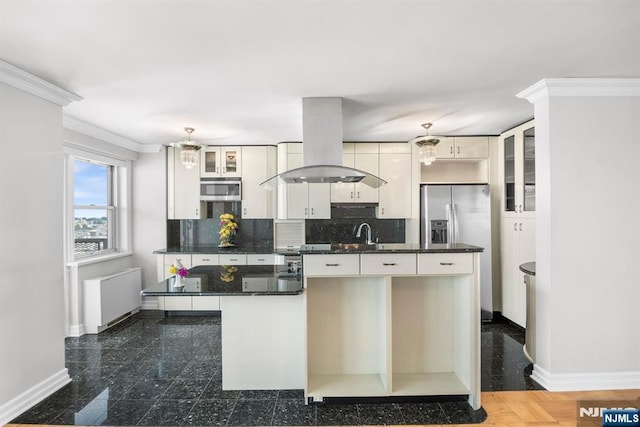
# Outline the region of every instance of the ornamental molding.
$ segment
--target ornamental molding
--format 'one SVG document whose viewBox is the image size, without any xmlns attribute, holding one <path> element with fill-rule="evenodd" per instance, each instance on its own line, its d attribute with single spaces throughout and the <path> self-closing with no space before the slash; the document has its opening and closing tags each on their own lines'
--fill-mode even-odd
<svg viewBox="0 0 640 427">
<path fill-rule="evenodd" d="M 552 97 L 578 97 L 582 96 L 597 97 L 629 97 L 640 96 L 640 78 L 552 78 L 550 79 L 543 79 L 526 89 L 515 95 L 519 98 L 525 99 L 534 104 L 538 101 Z"/>
<path fill-rule="evenodd" d="M 8 85 L 63 107 L 68 105 L 74 101 L 80 101 L 84 98 L 76 94 L 53 84 L 31 74 L 0 59 L 0 82 Z"/>
<path fill-rule="evenodd" d="M 82 134 L 87 135 L 112 144 L 124 148 L 140 153 L 159 153 L 163 145 L 159 144 L 143 144 L 116 134 L 107 130 L 65 114 L 63 117 L 63 127 Z"/>
</svg>

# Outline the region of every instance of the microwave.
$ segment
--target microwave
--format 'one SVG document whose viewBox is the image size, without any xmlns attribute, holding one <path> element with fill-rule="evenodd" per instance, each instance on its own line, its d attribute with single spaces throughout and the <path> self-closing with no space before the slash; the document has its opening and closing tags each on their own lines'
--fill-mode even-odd
<svg viewBox="0 0 640 427">
<path fill-rule="evenodd" d="M 241 179 L 211 178 L 213 179 L 201 179 L 200 184 L 200 201 L 241 201 Z"/>
</svg>

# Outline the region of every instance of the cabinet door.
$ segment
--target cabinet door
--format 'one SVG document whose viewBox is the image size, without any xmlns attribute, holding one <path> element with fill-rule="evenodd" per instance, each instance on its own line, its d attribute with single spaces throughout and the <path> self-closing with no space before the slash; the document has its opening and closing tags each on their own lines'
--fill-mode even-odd
<svg viewBox="0 0 640 427">
<path fill-rule="evenodd" d="M 167 168 L 167 194 L 168 208 L 167 213 L 168 219 L 200 219 L 200 189 L 199 185 L 200 175 L 197 167 L 190 169 L 185 168 L 181 163 L 180 158 L 180 149 L 176 148 L 169 148 L 167 153 L 168 157 Z"/>
<path fill-rule="evenodd" d="M 535 212 L 535 127 L 529 127 L 523 131 L 522 136 L 523 141 L 522 158 L 522 207 L 521 212 Z"/>
<path fill-rule="evenodd" d="M 243 172 L 242 179 L 242 217 L 249 219 L 266 219 L 274 217 L 276 191 L 264 189 L 260 184 L 275 174 L 275 147 L 261 146 L 244 146 L 242 149 L 242 168 Z"/>
<path fill-rule="evenodd" d="M 331 189 L 330 184 L 320 183 L 308 184 L 308 203 L 307 218 L 314 219 L 331 219 L 331 199 L 330 201 Z"/>
<path fill-rule="evenodd" d="M 340 203 L 350 203 L 355 201 L 355 183 L 336 183 L 331 185 L 331 202 Z M 347 152 L 342 154 L 342 166 L 355 167 L 355 154 L 352 152 Z M 353 143 L 348 145 L 353 146 Z"/>
<path fill-rule="evenodd" d="M 436 159 L 451 159 L 455 157 L 454 150 L 454 137 L 449 138 L 445 137 L 437 137 L 438 140 L 439 138 L 439 142 L 436 146 Z"/>
<path fill-rule="evenodd" d="M 308 206 L 308 184 L 285 184 L 286 208 L 286 219 L 305 219 L 307 214 Z M 302 153 L 288 151 L 286 158 L 286 168 L 283 170 L 289 170 L 301 167 L 303 162 Z M 291 146 L 297 147 L 298 144 L 287 144 L 289 149 L 293 149 Z"/>
<path fill-rule="evenodd" d="M 378 218 L 409 218 L 411 215 L 411 154 L 381 153 L 379 163 L 380 178 L 388 182 L 379 188 L 379 195 Z"/>
<path fill-rule="evenodd" d="M 454 137 L 454 153 L 456 158 L 467 159 L 472 159 L 489 158 L 489 146 L 488 137 Z"/>
<path fill-rule="evenodd" d="M 200 167 L 200 177 L 219 177 L 221 172 L 221 147 L 205 147 L 201 150 Z"/>
<path fill-rule="evenodd" d="M 367 172 L 376 176 L 379 176 L 379 155 L 371 153 L 355 153 L 355 168 Z M 365 184 L 359 183 L 354 184 L 355 202 L 366 203 L 377 203 L 379 199 L 379 192 L 377 188 L 373 188 Z"/>
<path fill-rule="evenodd" d="M 242 172 L 241 163 L 241 147 L 221 147 L 221 153 L 220 151 L 222 165 L 222 169 L 219 176 L 226 177 L 240 177 Z"/>
<path fill-rule="evenodd" d="M 518 221 L 514 218 L 503 218 L 501 228 L 501 250 L 502 272 L 502 314 L 509 319 L 519 324 L 520 312 L 521 310 L 519 302 L 521 298 L 520 288 L 522 285 L 518 272 L 519 262 L 519 244 Z"/>
</svg>

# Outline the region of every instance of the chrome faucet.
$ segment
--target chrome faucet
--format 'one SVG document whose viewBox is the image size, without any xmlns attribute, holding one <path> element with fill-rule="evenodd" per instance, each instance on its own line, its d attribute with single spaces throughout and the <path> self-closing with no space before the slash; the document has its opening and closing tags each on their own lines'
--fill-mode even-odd
<svg viewBox="0 0 640 427">
<path fill-rule="evenodd" d="M 367 223 L 366 222 L 361 224 L 360 225 L 357 230 L 356 236 L 357 238 L 361 237 L 362 228 L 365 226 L 367 227 L 366 244 L 373 244 L 371 233 L 372 233 L 371 226 Z"/>
</svg>

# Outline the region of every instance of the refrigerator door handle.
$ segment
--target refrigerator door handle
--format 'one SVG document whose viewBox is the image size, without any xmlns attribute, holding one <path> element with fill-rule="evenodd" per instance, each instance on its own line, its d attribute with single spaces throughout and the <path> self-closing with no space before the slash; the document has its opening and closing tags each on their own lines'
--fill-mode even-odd
<svg viewBox="0 0 640 427">
<path fill-rule="evenodd" d="M 450 244 L 456 244 L 458 241 L 458 222 L 456 205 L 452 203 L 446 205 L 447 223 L 448 227 L 447 231 L 447 242 Z"/>
</svg>

